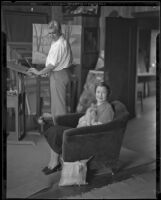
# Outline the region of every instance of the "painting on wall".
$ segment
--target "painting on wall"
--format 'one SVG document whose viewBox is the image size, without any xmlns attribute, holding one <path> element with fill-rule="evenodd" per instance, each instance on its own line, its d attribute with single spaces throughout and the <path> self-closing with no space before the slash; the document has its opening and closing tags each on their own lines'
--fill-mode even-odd
<svg viewBox="0 0 161 200">
<path fill-rule="evenodd" d="M 84 45 L 84 50 L 86 53 L 90 52 L 94 52 L 98 51 L 98 29 L 96 28 L 85 28 L 84 31 L 85 44 L 89 44 L 88 45 Z"/>
<path fill-rule="evenodd" d="M 32 63 L 35 64 L 45 64 L 46 58 L 50 49 L 51 39 L 48 34 L 48 24 L 33 24 L 33 32 L 32 51 Z M 79 25 L 64 25 L 63 23 L 62 28 L 62 32 L 64 36 L 69 42 L 70 43 L 73 55 L 73 64 L 80 64 L 81 43 L 81 35 L 82 27 Z"/>
<path fill-rule="evenodd" d="M 96 4 L 89 4 L 91 5 L 86 6 L 88 5 L 84 6 L 77 5 L 67 6 L 62 6 L 62 10 L 64 15 L 75 14 L 75 15 L 78 14 L 82 14 L 95 15 L 99 15 L 100 13 L 100 6 L 99 6 Z"/>
</svg>

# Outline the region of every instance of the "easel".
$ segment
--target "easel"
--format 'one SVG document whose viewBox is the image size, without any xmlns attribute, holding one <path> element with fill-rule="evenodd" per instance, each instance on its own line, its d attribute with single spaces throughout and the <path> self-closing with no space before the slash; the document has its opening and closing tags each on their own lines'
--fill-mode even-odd
<svg viewBox="0 0 161 200">
<path fill-rule="evenodd" d="M 14 62 L 11 61 L 7 62 L 7 68 L 14 71 L 16 76 L 16 89 L 17 93 L 12 95 L 13 94 L 7 94 L 7 108 L 14 108 L 15 112 L 15 128 L 16 140 L 9 140 L 6 142 L 13 144 L 32 144 L 32 142 L 28 141 L 22 141 L 22 140 L 25 136 L 26 132 L 25 121 L 25 93 L 24 76 L 28 74 L 27 73 L 28 68 Z"/>
</svg>

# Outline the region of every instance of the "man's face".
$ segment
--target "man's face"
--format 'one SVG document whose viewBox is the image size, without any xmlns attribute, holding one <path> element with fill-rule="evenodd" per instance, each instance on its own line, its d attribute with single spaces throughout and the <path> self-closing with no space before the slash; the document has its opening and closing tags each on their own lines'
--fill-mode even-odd
<svg viewBox="0 0 161 200">
<path fill-rule="evenodd" d="M 57 38 L 57 33 L 55 29 L 53 28 L 54 29 L 49 29 L 48 33 L 50 38 L 54 40 L 58 39 Z"/>
</svg>

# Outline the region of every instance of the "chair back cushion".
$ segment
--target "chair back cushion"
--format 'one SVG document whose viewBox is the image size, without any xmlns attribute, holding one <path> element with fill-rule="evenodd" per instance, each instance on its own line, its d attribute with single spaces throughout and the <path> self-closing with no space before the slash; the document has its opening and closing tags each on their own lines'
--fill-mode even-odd
<svg viewBox="0 0 161 200">
<path fill-rule="evenodd" d="M 128 118 L 129 114 L 125 105 L 121 102 L 117 100 L 113 101 L 112 100 L 111 104 L 113 108 L 115 113 L 114 118 L 114 120 L 118 120 L 123 118 L 127 116 Z"/>
</svg>

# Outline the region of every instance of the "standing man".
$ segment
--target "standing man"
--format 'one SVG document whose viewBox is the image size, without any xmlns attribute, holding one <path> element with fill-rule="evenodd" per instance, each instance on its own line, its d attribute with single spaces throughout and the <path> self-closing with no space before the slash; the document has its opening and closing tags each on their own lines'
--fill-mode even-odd
<svg viewBox="0 0 161 200">
<path fill-rule="evenodd" d="M 52 38 L 51 46 L 46 60 L 45 68 L 40 71 L 34 68 L 30 68 L 27 73 L 31 73 L 35 75 L 43 75 L 48 73 L 49 74 L 50 82 L 51 104 L 51 110 L 52 118 L 55 125 L 55 117 L 58 115 L 62 115 L 66 113 L 67 112 L 66 99 L 66 92 L 67 84 L 69 83 L 70 79 L 70 72 L 69 67 L 71 66 L 72 62 L 72 53 L 70 45 L 63 35 L 62 36 L 61 25 L 56 21 L 54 20 L 49 23 L 48 35 Z"/>
</svg>

